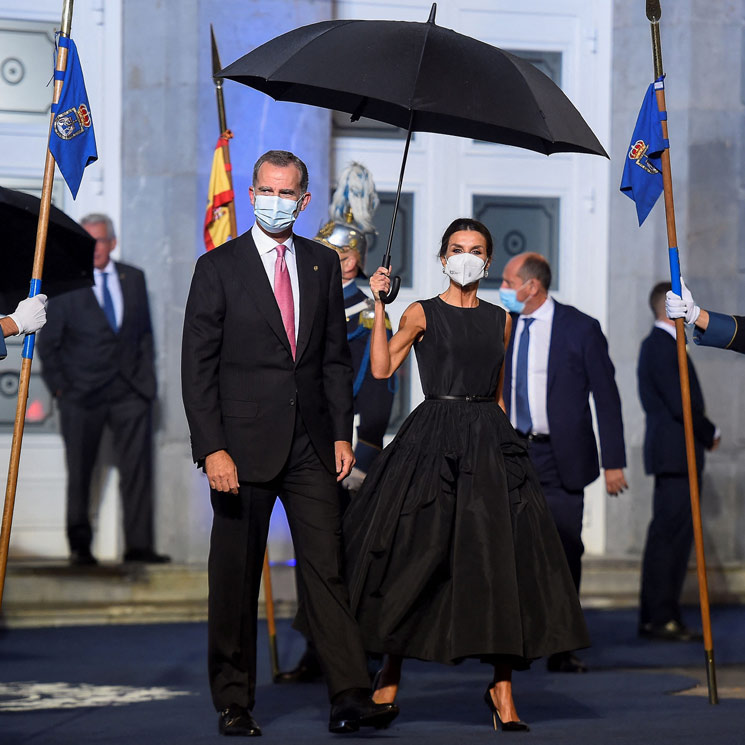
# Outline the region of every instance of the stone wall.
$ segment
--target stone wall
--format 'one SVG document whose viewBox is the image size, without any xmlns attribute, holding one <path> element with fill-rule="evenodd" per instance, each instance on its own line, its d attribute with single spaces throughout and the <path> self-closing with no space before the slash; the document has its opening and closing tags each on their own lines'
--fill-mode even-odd
<svg viewBox="0 0 745 745">
<path fill-rule="evenodd" d="M 159 383 L 156 477 L 158 546 L 179 561 L 206 561 L 211 515 L 206 482 L 192 465 L 187 427 L 180 393 L 180 350 L 184 308 L 195 260 L 203 250 L 202 232 L 208 180 L 214 147 L 219 133 L 214 89 L 211 75 L 210 22 L 214 27 L 223 66 L 276 35 L 292 28 L 331 17 L 330 0 L 267 3 L 261 0 L 183 0 L 177 3 L 129 0 L 123 4 L 123 170 L 121 244 L 123 259 L 146 269 L 155 329 Z M 259 154 L 270 148 L 291 149 L 306 160 L 317 199 L 298 222 L 298 232 L 313 235 L 325 214 L 329 180 L 329 114 L 323 110 L 278 103 L 242 85 L 225 81 L 227 124 L 236 134 L 231 146 L 239 231 L 247 229 L 253 222 L 248 195 L 251 167 Z"/>
<path fill-rule="evenodd" d="M 712 3 L 705 0 L 662 1 L 661 29 L 678 242 L 684 277 L 701 307 L 745 313 L 745 255 L 743 211 L 745 164 L 745 81 L 743 77 L 745 4 L 740 0 Z M 609 340 L 623 402 L 631 491 L 609 504 L 607 555 L 632 556 L 641 554 L 651 510 L 652 478 L 644 474 L 642 459 L 644 416 L 637 395 L 636 366 L 639 346 L 654 320 L 646 302 L 653 284 L 669 278 L 665 214 L 662 197 L 642 227 L 638 227 L 633 203 L 618 191 L 626 150 L 646 87 L 653 78 L 650 30 L 643 3 L 614 2 L 612 149 L 611 239 L 609 250 Z M 708 416 L 722 429 L 722 446 L 708 457 L 702 487 L 703 520 L 708 564 L 745 563 L 745 502 L 741 485 L 745 474 L 745 357 L 689 344 L 689 352 L 703 386 Z"/>
</svg>

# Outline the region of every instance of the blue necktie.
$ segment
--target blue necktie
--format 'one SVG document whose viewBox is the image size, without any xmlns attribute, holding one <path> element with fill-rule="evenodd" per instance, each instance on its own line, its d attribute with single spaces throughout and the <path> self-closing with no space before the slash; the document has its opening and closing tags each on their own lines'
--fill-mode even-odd
<svg viewBox="0 0 745 745">
<path fill-rule="evenodd" d="M 529 328 L 535 318 L 525 318 L 523 330 L 519 340 L 517 355 L 515 382 L 515 403 L 516 429 L 523 434 L 530 434 L 532 430 L 532 422 L 529 405 L 528 390 L 528 354 L 530 339 Z"/>
<path fill-rule="evenodd" d="M 102 273 L 102 292 L 103 306 L 104 313 L 109 323 L 114 331 L 117 332 L 118 330 L 115 311 L 112 296 L 107 285 L 108 274 L 105 272 Z"/>
</svg>

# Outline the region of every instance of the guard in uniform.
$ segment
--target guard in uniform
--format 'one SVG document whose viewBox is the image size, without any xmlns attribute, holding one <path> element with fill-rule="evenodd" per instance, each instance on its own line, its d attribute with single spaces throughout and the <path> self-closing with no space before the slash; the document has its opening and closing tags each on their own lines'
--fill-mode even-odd
<svg viewBox="0 0 745 745">
<path fill-rule="evenodd" d="M 321 227 L 315 239 L 338 252 L 341 266 L 348 339 L 354 370 L 353 388 L 355 423 L 353 447 L 357 463 L 343 483 L 345 503 L 359 489 L 372 462 L 383 447 L 383 440 L 390 416 L 396 387 L 396 379 L 375 380 L 370 371 L 370 341 L 374 315 L 374 300 L 356 285 L 357 278 L 365 278 L 364 263 L 374 230 L 372 216 L 379 202 L 369 171 L 359 164 L 353 162 L 341 175 L 330 208 L 330 221 Z M 274 680 L 278 683 L 312 682 L 321 676 L 321 670 L 312 644 L 309 640 L 305 652 L 295 669 L 278 674 Z M 302 596 L 302 588 L 298 583 L 298 599 Z M 387 326 L 390 334 L 391 325 L 387 318 Z"/>
</svg>

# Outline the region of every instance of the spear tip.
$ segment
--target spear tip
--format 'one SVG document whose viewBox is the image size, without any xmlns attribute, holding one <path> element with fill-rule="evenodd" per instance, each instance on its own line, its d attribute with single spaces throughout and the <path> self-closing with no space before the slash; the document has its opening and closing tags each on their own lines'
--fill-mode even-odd
<svg viewBox="0 0 745 745">
<path fill-rule="evenodd" d="M 646 0 L 646 15 L 650 22 L 655 23 L 660 21 L 661 15 L 661 8 L 659 0 Z"/>
<path fill-rule="evenodd" d="M 212 64 L 212 70 L 213 78 L 219 73 L 222 68 L 220 62 L 218 50 L 213 27 L 210 23 L 211 42 Z"/>
</svg>

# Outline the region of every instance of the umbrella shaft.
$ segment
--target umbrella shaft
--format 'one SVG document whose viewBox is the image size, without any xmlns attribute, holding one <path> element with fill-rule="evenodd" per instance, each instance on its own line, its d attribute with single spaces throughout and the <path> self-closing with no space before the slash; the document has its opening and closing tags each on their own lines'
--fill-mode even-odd
<svg viewBox="0 0 745 745">
<path fill-rule="evenodd" d="M 385 268 L 389 268 L 391 263 L 391 250 L 395 226 L 399 205 L 403 179 L 413 130 L 413 126 L 414 112 L 412 111 L 410 115 L 410 119 L 400 172 L 397 191 L 393 211 L 391 226 L 389 233 L 386 251 L 383 260 L 382 264 Z"/>
</svg>

